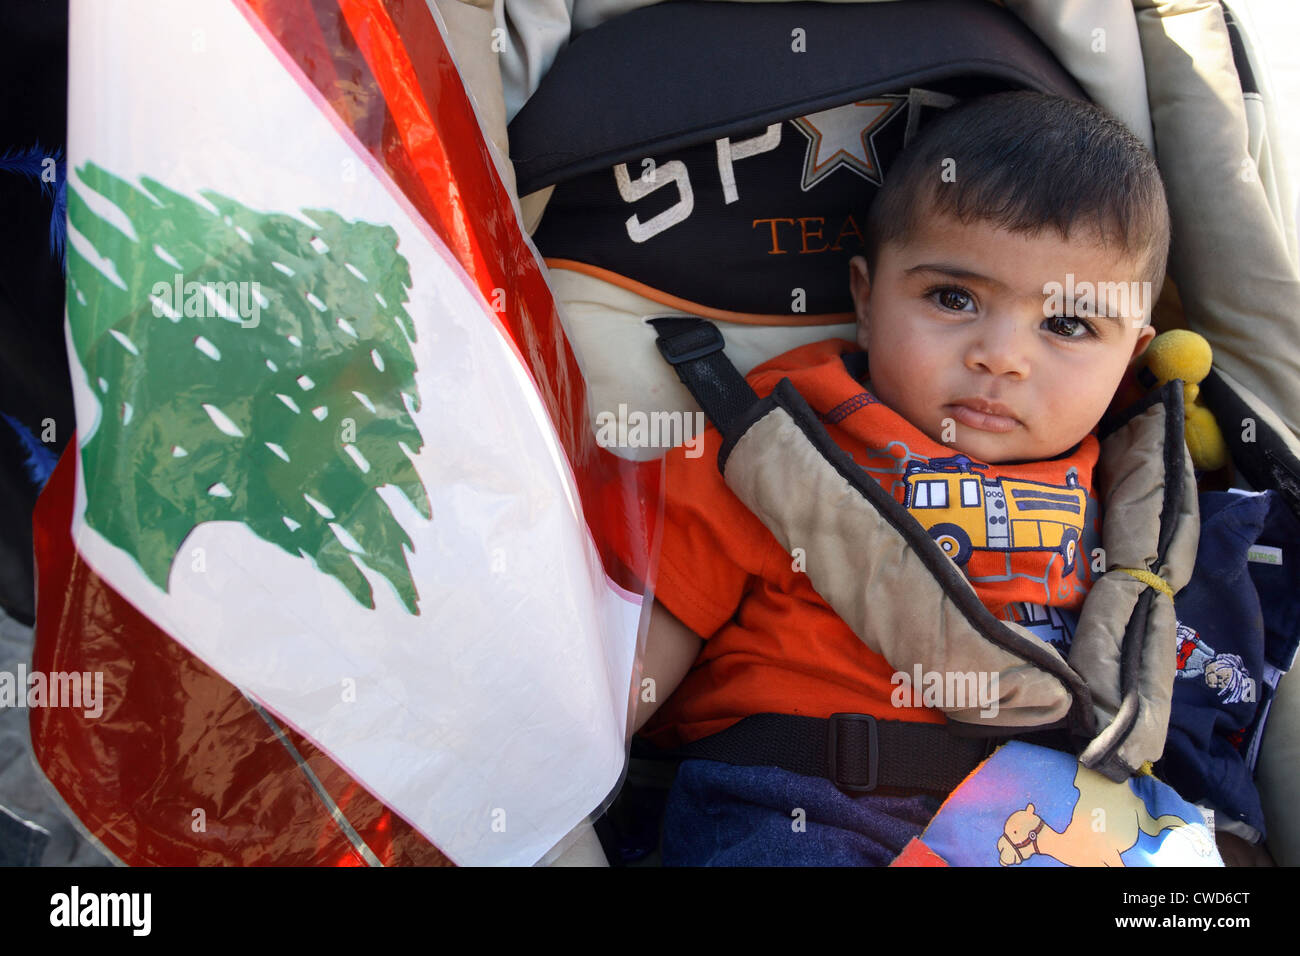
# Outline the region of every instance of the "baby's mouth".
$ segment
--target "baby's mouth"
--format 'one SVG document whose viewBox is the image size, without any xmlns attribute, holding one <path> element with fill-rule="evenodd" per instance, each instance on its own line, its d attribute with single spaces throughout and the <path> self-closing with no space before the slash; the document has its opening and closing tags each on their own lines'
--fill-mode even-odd
<svg viewBox="0 0 1300 956">
<path fill-rule="evenodd" d="M 960 423 L 978 430 L 997 433 L 1005 433 L 1014 429 L 1021 423 L 1006 406 L 979 398 L 964 398 L 944 406 L 944 410 Z"/>
</svg>

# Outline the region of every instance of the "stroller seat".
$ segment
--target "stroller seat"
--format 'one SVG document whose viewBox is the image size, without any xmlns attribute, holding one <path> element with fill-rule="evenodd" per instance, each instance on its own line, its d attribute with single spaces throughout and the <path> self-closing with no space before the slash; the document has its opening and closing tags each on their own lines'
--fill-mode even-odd
<svg viewBox="0 0 1300 956">
<path fill-rule="evenodd" d="M 896 153 L 934 111 L 966 98 L 1004 89 L 1032 89 L 1082 99 L 1084 89 L 1018 19 L 981 1 L 938 0 L 925 4 L 894 3 L 832 8 L 779 4 L 745 10 L 743 20 L 719 4 L 682 4 L 638 10 L 576 38 L 514 120 L 509 131 L 521 195 L 547 199 L 534 239 L 544 258 L 589 387 L 593 420 L 618 408 L 689 414 L 700 408 L 656 352 L 651 318 L 667 315 L 703 317 L 715 322 L 740 372 L 792 347 L 830 337 L 854 338 L 845 274 L 847 259 L 861 250 L 861 215 Z M 706 57 L 703 52 L 797 43 L 801 32 L 819 38 L 821 57 L 790 55 L 756 63 L 740 54 Z M 1283 485 L 1257 451 L 1236 446 L 1239 476 L 1260 488 Z M 1250 408 L 1263 404 L 1221 369 L 1207 388 L 1224 411 L 1244 394 Z M 656 36 L 687 37 L 680 69 L 647 62 Z M 1272 457 L 1294 462 L 1294 443 L 1283 413 L 1269 417 Z M 663 448 L 623 445 L 608 450 L 634 460 L 654 459 Z M 652 104 L 646 111 L 620 111 L 613 104 L 630 101 Z M 1158 321 L 1183 325 L 1183 315 L 1165 308 Z M 595 74 L 609 79 L 594 89 L 585 80 Z"/>
</svg>

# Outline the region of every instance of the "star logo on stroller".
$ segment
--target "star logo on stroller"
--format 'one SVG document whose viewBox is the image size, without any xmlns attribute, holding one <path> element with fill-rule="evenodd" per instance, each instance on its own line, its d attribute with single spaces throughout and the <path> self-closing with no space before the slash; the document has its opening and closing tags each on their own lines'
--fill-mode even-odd
<svg viewBox="0 0 1300 956">
<path fill-rule="evenodd" d="M 806 192 L 839 167 L 845 166 L 878 186 L 884 180 L 872 138 L 907 102 L 907 96 L 887 96 L 857 102 L 800 117 L 791 122 L 808 138 L 801 188 Z"/>
</svg>

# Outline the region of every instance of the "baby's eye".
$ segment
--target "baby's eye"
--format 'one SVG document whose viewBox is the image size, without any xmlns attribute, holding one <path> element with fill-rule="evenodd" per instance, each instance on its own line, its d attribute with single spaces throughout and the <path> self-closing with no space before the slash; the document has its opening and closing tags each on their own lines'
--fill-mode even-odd
<svg viewBox="0 0 1300 956">
<path fill-rule="evenodd" d="M 954 287 L 942 287 L 929 291 L 929 296 L 941 307 L 950 311 L 974 311 L 974 298 L 964 290 Z"/>
<path fill-rule="evenodd" d="M 1079 338 L 1095 336 L 1095 331 L 1089 323 L 1080 318 L 1067 316 L 1051 316 L 1044 320 L 1044 327 L 1055 334 L 1065 338 Z"/>
</svg>

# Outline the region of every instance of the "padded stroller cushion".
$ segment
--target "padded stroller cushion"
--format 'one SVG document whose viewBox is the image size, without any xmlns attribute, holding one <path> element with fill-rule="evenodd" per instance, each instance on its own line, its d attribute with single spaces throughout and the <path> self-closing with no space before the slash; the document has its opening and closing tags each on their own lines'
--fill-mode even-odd
<svg viewBox="0 0 1300 956">
<path fill-rule="evenodd" d="M 1106 423 L 1096 477 L 1104 503 L 1102 534 L 1106 573 L 1095 583 L 1082 612 L 1069 663 L 1088 680 L 1101 731 L 1079 757 L 1083 764 L 1117 779 L 1161 755 L 1169 722 L 1175 666 L 1176 624 L 1173 602 L 1120 569 L 1150 570 L 1176 593 L 1189 581 L 1195 562 L 1199 525 L 1195 472 L 1183 438 L 1182 384 L 1175 379 L 1128 412 L 1128 418 Z"/>
<path fill-rule="evenodd" d="M 600 437 L 600 426 L 612 416 L 617 421 L 620 405 L 639 413 L 648 411 L 698 413 L 699 405 L 657 352 L 655 331 L 645 318 L 671 313 L 652 300 L 621 287 L 583 273 L 554 268 L 550 276 L 571 340 L 578 344 L 580 361 L 585 357 L 583 373 L 588 389 L 588 408 L 592 430 Z M 727 354 L 743 374 L 775 355 L 831 336 L 853 340 L 856 328 L 851 324 L 771 327 L 737 323 L 716 322 L 725 340 Z M 649 460 L 663 455 L 664 447 L 627 442 L 605 446 L 610 452 L 630 460 Z"/>
</svg>

